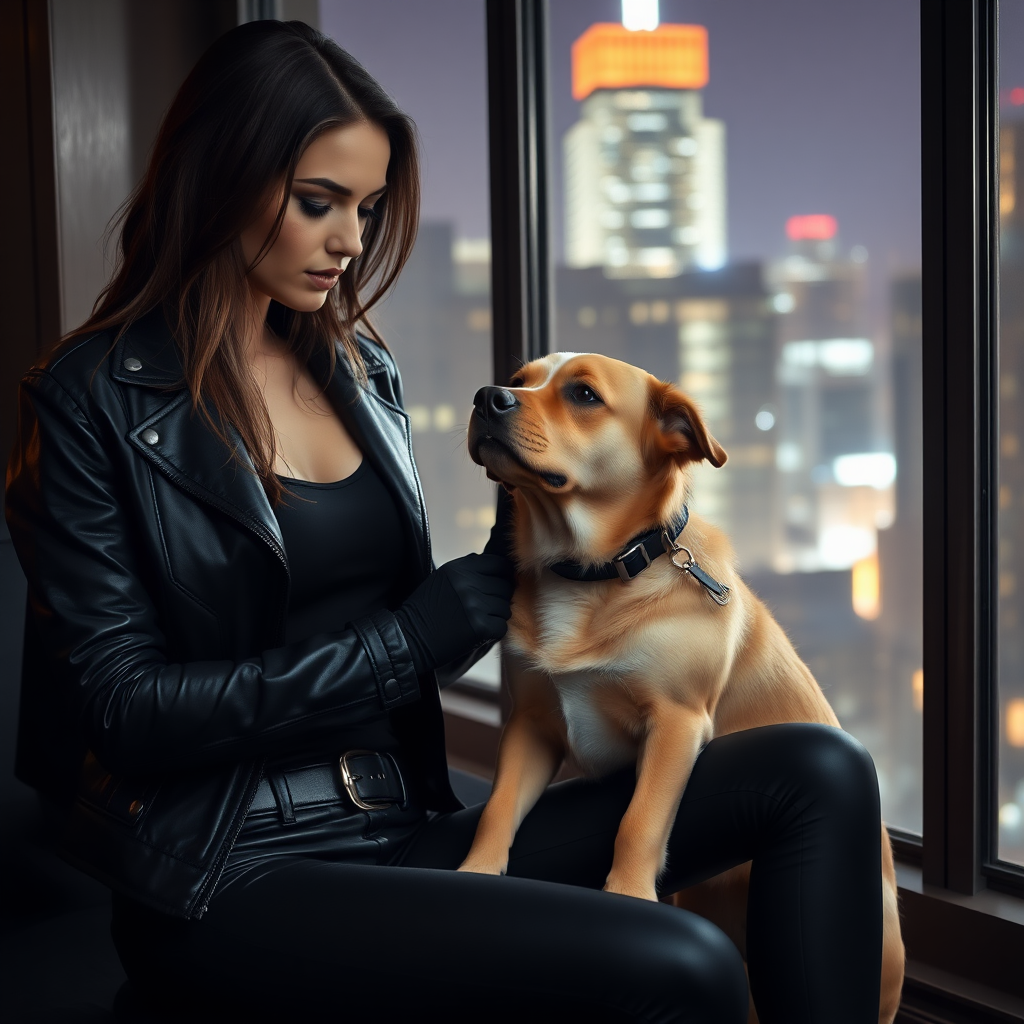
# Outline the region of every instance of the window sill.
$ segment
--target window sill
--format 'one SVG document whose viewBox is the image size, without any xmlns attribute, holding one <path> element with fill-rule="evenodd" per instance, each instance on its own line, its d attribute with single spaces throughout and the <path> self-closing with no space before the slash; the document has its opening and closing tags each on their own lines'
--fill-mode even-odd
<svg viewBox="0 0 1024 1024">
<path fill-rule="evenodd" d="M 948 973 L 910 959 L 907 964 L 901 1004 L 895 1024 L 1020 1024 L 1024 1019 L 1024 1001 L 991 988 Z"/>
<path fill-rule="evenodd" d="M 1024 901 L 993 890 L 983 890 L 971 897 L 923 883 L 920 867 L 898 862 L 896 867 L 900 898 L 903 933 L 908 959 L 908 996 L 917 991 L 948 994 L 949 998 L 1004 1014 L 983 1019 L 1024 1021 L 1024 973 L 1021 969 L 1021 952 L 1024 948 Z M 940 1018 L 918 1017 L 923 1020 Z"/>
</svg>

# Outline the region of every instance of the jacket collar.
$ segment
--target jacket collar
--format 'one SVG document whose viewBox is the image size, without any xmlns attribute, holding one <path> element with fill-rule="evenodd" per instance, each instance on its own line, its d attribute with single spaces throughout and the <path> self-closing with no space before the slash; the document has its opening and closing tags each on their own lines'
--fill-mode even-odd
<svg viewBox="0 0 1024 1024">
<path fill-rule="evenodd" d="M 121 383 L 153 387 L 168 390 L 181 390 L 186 388 L 180 350 L 160 310 L 154 310 L 138 320 L 123 333 L 115 346 L 111 370 L 113 378 Z"/>
<path fill-rule="evenodd" d="M 180 351 L 163 316 L 157 310 L 140 319 L 121 336 L 113 352 L 111 374 L 119 383 L 162 393 L 163 401 L 143 403 L 142 414 L 128 434 L 128 441 L 177 486 L 232 517 L 271 548 L 283 563 L 287 564 L 278 522 L 238 434 L 232 427 L 225 430 L 234 447 L 225 446 L 198 412 L 193 413 L 191 397 L 185 383 Z M 394 400 L 387 364 L 365 342 L 362 347 L 370 384 L 363 387 L 354 377 L 342 345 L 337 346 L 336 368 L 326 391 L 350 433 L 391 491 L 405 520 L 422 574 L 430 570 L 430 546 L 425 506 L 413 459 L 409 418 Z"/>
</svg>

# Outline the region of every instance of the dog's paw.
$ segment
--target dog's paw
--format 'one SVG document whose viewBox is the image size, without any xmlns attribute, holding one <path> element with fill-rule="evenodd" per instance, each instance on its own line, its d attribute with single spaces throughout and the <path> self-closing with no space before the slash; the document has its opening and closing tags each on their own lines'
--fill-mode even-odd
<svg viewBox="0 0 1024 1024">
<path fill-rule="evenodd" d="M 506 873 L 507 865 L 507 861 L 503 862 L 488 861 L 478 858 L 469 857 L 458 867 L 458 871 L 477 873 L 500 876 Z"/>
<path fill-rule="evenodd" d="M 603 891 L 625 895 L 654 902 L 659 901 L 653 885 L 645 884 L 626 879 L 614 879 L 610 875 L 604 886 Z"/>
</svg>

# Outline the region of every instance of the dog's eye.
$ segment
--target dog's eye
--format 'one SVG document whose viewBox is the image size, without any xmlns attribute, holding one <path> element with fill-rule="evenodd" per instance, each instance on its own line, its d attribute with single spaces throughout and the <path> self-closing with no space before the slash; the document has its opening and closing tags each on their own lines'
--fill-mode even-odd
<svg viewBox="0 0 1024 1024">
<path fill-rule="evenodd" d="M 522 387 L 524 384 L 524 379 L 519 376 L 515 376 L 510 382 L 509 386 L 514 387 Z"/>
<path fill-rule="evenodd" d="M 581 404 L 589 404 L 600 403 L 601 399 L 593 389 L 583 384 L 577 384 L 570 387 L 569 392 L 569 397 L 575 402 Z"/>
</svg>

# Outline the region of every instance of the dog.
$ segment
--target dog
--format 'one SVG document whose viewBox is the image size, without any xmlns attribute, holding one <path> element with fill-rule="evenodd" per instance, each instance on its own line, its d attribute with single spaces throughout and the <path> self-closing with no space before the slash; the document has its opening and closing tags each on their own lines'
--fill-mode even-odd
<svg viewBox="0 0 1024 1024">
<path fill-rule="evenodd" d="M 740 580 L 726 535 L 695 513 L 686 513 L 693 467 L 702 460 L 720 468 L 728 458 L 691 400 L 676 388 L 627 363 L 594 354 L 556 353 L 522 366 L 507 388 L 487 387 L 477 392 L 468 437 L 470 457 L 511 493 L 517 583 L 505 649 L 513 708 L 501 737 L 494 787 L 461 870 L 502 875 L 517 828 L 569 754 L 587 775 L 598 776 L 638 760 L 636 790 L 619 826 L 606 891 L 657 900 L 655 887 L 678 805 L 699 750 L 713 737 L 772 723 L 809 722 L 841 727 L 819 686 L 767 609 Z M 719 923 L 744 954 L 748 863 L 676 895 L 673 901 Z M 879 1024 L 890 1024 L 898 1007 L 904 964 L 891 845 L 882 827 L 883 961 Z M 607 583 L 579 585 L 596 574 Z"/>
</svg>

